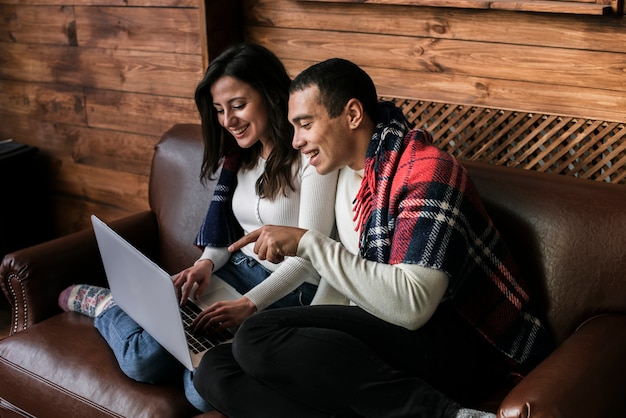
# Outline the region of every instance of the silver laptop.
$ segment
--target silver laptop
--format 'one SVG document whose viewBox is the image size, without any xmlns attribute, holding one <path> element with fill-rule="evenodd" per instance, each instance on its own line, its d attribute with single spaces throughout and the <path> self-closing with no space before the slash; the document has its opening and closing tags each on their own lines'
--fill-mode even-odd
<svg viewBox="0 0 626 418">
<path fill-rule="evenodd" d="M 214 274 L 209 287 L 199 299 L 190 300 L 181 308 L 171 276 L 124 239 L 93 214 L 91 219 L 109 285 L 114 299 L 119 306 L 189 370 L 194 370 L 205 352 L 214 346 L 228 341 L 233 338 L 231 330 L 220 335 L 206 336 L 193 335 L 183 321 L 189 323 L 203 309 L 218 301 L 239 299 L 241 295 L 233 288 Z"/>
</svg>

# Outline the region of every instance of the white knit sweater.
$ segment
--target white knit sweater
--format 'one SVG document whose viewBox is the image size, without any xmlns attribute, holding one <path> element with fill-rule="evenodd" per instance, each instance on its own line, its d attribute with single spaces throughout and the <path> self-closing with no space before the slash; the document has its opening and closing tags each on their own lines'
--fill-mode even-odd
<svg viewBox="0 0 626 418">
<path fill-rule="evenodd" d="M 246 234 L 267 224 L 293 226 L 317 231 L 326 236 L 330 235 L 334 226 L 334 204 L 337 179 L 337 173 L 322 176 L 317 173 L 314 167 L 309 164 L 307 158 L 302 156 L 301 167 L 295 175 L 295 191 L 289 190 L 287 197 L 281 193 L 273 200 L 259 198 L 255 191 L 255 183 L 264 170 L 266 160 L 260 159 L 255 168 L 248 170 L 239 170 L 237 177 L 237 185 L 233 197 L 233 213 Z M 253 250 L 254 242 L 241 249 L 244 253 L 254 258 L 273 273 L 263 282 L 244 295 L 253 302 L 260 311 L 289 293 L 304 282 L 318 285 L 319 275 L 312 267 L 311 263 L 299 257 L 289 257 L 277 265 L 266 260 L 259 260 Z M 216 271 L 228 261 L 230 254 L 226 247 L 220 248 L 207 246 L 199 259 L 212 259 Z"/>
<path fill-rule="evenodd" d="M 363 173 L 346 167 L 340 170 L 335 207 L 337 230 L 341 243 L 337 242 L 314 231 L 307 232 L 302 238 L 298 246 L 297 255 L 311 262 L 322 278 L 313 304 L 355 304 L 372 314 L 391 323 L 410 329 L 417 329 L 428 321 L 441 301 L 448 285 L 448 276 L 440 271 L 416 265 L 404 264 L 389 265 L 363 259 L 358 254 L 358 243 L 359 237 L 354 217 L 352 202 L 360 187 Z"/>
</svg>

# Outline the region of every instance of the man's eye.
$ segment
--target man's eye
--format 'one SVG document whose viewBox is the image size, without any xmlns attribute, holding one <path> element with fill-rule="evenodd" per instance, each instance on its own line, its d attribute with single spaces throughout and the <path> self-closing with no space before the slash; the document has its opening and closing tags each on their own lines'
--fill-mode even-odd
<svg viewBox="0 0 626 418">
<path fill-rule="evenodd" d="M 301 129 L 309 129 L 311 125 L 311 122 L 306 122 L 308 123 L 302 123 L 300 126 Z"/>
</svg>

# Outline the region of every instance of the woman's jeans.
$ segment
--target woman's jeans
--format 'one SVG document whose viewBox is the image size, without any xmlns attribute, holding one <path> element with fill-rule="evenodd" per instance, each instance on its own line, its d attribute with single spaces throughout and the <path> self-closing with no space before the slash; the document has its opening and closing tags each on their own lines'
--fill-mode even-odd
<svg viewBox="0 0 626 418">
<path fill-rule="evenodd" d="M 184 377 L 186 398 L 199 410 L 204 412 L 214 409 L 197 392 L 192 383 L 192 373 L 186 369 L 166 350 L 118 306 L 113 306 L 95 318 L 95 327 L 105 339 L 113 351 L 121 369 L 127 376 L 137 381 L 149 383 L 161 383 Z M 230 261 L 217 272 L 220 277 L 240 292 L 244 294 L 267 278 L 272 273 L 256 261 L 240 252 L 236 252 L 231 257 Z M 310 303 L 315 293 L 316 287 L 305 282 L 302 286 L 269 307 L 290 306 L 298 306 Z"/>
<path fill-rule="evenodd" d="M 253 258 L 246 255 L 241 251 L 237 251 L 231 255 L 230 261 L 215 273 L 222 279 L 236 289 L 239 293 L 244 294 L 258 285 L 272 273 L 261 265 Z M 314 297 L 317 287 L 309 283 L 304 283 L 295 290 L 266 308 L 290 307 L 309 305 Z"/>
<path fill-rule="evenodd" d="M 199 393 L 217 409 L 231 418 L 296 417 L 300 418 L 335 417 L 387 417 L 442 418 L 455 417 L 462 403 L 474 398 L 492 384 L 501 384 L 507 372 L 505 359 L 475 331 L 462 321 L 457 313 L 444 303 L 427 324 L 414 332 L 383 321 L 355 306 L 320 305 L 279 309 L 261 312 L 245 321 L 239 329 L 232 344 L 221 345 L 206 353 L 194 375 L 194 383 Z"/>
</svg>

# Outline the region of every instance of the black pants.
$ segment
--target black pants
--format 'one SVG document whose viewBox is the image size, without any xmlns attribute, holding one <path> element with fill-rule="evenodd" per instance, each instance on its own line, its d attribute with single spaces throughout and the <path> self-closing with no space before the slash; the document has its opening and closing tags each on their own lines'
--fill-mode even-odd
<svg viewBox="0 0 626 418">
<path fill-rule="evenodd" d="M 347 306 L 310 306 L 264 311 L 247 319 L 238 331 L 233 344 L 218 347 L 206 353 L 194 377 L 194 383 L 200 394 L 217 409 L 232 418 L 269 417 L 418 417 L 431 418 L 455 416 L 461 402 L 476 395 L 479 390 L 501 382 L 505 374 L 503 358 L 443 303 L 427 324 L 416 331 L 410 331 L 383 321 L 357 307 Z"/>
</svg>

